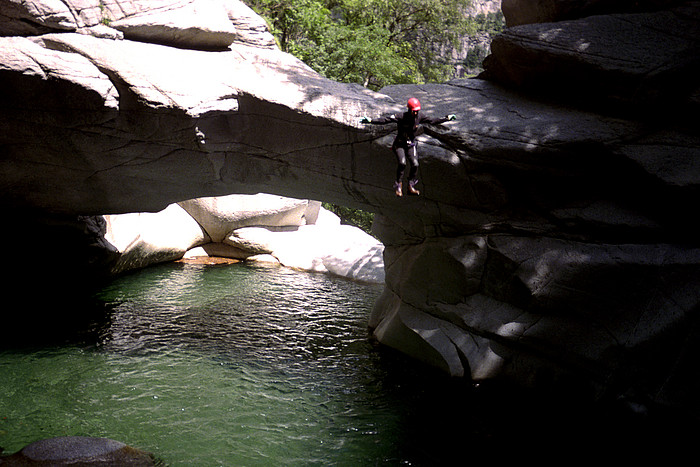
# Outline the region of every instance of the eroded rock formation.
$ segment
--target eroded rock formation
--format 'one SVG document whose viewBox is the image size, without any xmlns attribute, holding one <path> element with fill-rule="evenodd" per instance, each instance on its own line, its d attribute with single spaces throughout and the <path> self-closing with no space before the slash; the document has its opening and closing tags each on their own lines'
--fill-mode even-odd
<svg viewBox="0 0 700 467">
<path fill-rule="evenodd" d="M 99 227 L 101 236 L 114 254 L 109 274 L 117 274 L 159 263 L 194 258 L 204 261 L 211 257 L 271 263 L 305 271 L 327 273 L 350 279 L 380 284 L 384 282 L 383 245 L 373 237 L 360 229 L 350 225 L 342 225 L 339 217 L 323 208 L 319 201 L 299 200 L 261 193 L 256 195 L 232 195 L 221 197 L 199 198 L 175 203 L 156 213 L 143 212 L 100 216 L 95 217 L 105 225 Z"/>
<path fill-rule="evenodd" d="M 386 288 L 369 321 L 376 339 L 454 374 L 480 379 L 506 379 L 533 386 L 549 386 L 564 380 L 591 387 L 597 397 L 635 396 L 700 412 L 694 363 L 698 350 L 700 247 L 691 208 L 699 201 L 698 87 L 688 73 L 698 68 L 699 2 L 648 2 L 643 11 L 618 8 L 611 15 L 587 16 L 593 9 L 559 14 L 516 20 L 494 44 L 482 78 L 427 85 L 392 86 L 377 93 L 322 78 L 299 61 L 276 50 L 255 16 L 236 1 L 222 2 L 233 30 L 217 19 L 218 29 L 182 22 L 188 40 L 173 40 L 173 10 L 199 8 L 201 2 L 148 1 L 149 21 L 141 20 L 147 8 L 135 1 L 102 2 L 112 16 L 105 22 L 97 2 L 64 2 L 68 11 L 38 14 L 38 2 L 2 1 L 16 10 L 1 22 L 0 63 L 0 145 L 2 149 L 2 202 L 8 209 L 39 209 L 66 216 L 155 211 L 182 200 L 223 194 L 267 192 L 303 199 L 321 199 L 377 212 L 376 230 L 385 245 Z M 418 96 L 428 114 L 456 113 L 457 121 L 427 128 L 421 139 L 421 197 L 395 198 L 392 189 L 391 129 L 361 127 L 358 118 L 401 110 L 408 96 Z M 543 3 L 518 1 L 520 12 Z"/>
</svg>

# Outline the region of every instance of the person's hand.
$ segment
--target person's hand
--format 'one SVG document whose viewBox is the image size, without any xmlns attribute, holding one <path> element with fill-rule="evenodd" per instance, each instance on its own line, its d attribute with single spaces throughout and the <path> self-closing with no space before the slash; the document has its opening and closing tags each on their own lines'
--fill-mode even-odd
<svg viewBox="0 0 700 467">
<path fill-rule="evenodd" d="M 365 124 L 367 124 L 371 123 L 371 119 L 365 116 L 364 116 L 360 119 L 360 123 Z"/>
<path fill-rule="evenodd" d="M 456 115 L 452 114 L 451 114 L 447 116 L 448 121 L 452 121 L 456 120 Z"/>
</svg>

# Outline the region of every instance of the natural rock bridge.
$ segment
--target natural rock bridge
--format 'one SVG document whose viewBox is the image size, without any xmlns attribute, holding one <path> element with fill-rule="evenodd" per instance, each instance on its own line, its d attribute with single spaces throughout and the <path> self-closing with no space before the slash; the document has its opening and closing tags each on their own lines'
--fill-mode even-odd
<svg viewBox="0 0 700 467">
<path fill-rule="evenodd" d="M 624 395 L 698 410 L 694 357 L 698 351 L 698 306 L 700 302 L 700 230 L 689 207 L 699 203 L 698 84 L 687 72 L 698 69 L 698 2 L 635 2 L 648 9 L 557 22 L 556 12 L 543 23 L 512 27 L 494 41 L 483 78 L 439 84 L 392 86 L 375 93 L 359 86 L 331 82 L 277 49 L 260 19 L 238 1 L 125 1 L 19 2 L 0 0 L 0 49 L 0 128 L 2 203 L 8 209 L 64 216 L 155 211 L 180 200 L 235 193 L 267 193 L 327 201 L 376 212 L 375 230 L 385 245 L 386 287 L 369 321 L 375 338 L 455 375 L 484 379 L 510 379 L 526 385 L 549 385 L 568 378 L 592 387 L 598 397 Z M 457 121 L 426 128 L 421 140 L 421 197 L 395 198 L 391 185 L 396 163 L 390 151 L 392 128 L 360 126 L 358 118 L 402 110 L 408 96 L 418 96 L 428 114 L 457 114 Z M 504 11 L 527 11 L 528 1 L 504 1 Z M 579 18 L 587 12 L 568 11 L 566 18 Z M 506 17 L 515 25 L 524 17 Z"/>
</svg>

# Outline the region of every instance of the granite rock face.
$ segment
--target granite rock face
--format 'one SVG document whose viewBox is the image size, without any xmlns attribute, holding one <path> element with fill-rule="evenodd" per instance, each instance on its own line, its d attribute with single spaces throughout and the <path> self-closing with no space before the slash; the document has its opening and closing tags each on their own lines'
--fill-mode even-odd
<svg viewBox="0 0 700 467">
<path fill-rule="evenodd" d="M 645 10 L 621 8 L 594 17 L 585 12 L 551 16 L 507 29 L 493 44 L 482 78 L 438 84 L 390 86 L 379 93 L 324 79 L 297 60 L 275 49 L 257 20 L 244 27 L 251 13 L 236 2 L 222 3 L 237 33 L 217 35 L 229 47 L 212 51 L 206 35 L 188 34 L 188 43 L 169 44 L 162 26 L 149 20 L 136 38 L 126 26 L 112 35 L 94 30 L 98 8 L 80 8 L 68 1 L 75 25 L 59 13 L 34 21 L 35 32 L 17 32 L 14 20 L 0 22 L 0 75 L 0 140 L 4 207 L 23 210 L 36 209 L 67 216 L 157 211 L 182 200 L 238 193 L 270 193 L 302 199 L 323 200 L 376 212 L 375 230 L 384 244 L 385 290 L 369 321 L 376 339 L 456 375 L 481 379 L 502 379 L 539 387 L 570 381 L 591 387 L 596 397 L 630 396 L 685 408 L 700 415 L 694 364 L 698 349 L 697 319 L 700 300 L 700 233 L 689 208 L 700 202 L 699 150 L 697 68 L 699 2 L 666 2 Z M 360 126 L 358 118 L 400 111 L 409 96 L 418 97 L 429 115 L 457 114 L 457 121 L 427 127 L 420 139 L 420 197 L 393 196 L 392 128 Z M 163 2 L 163 23 L 172 19 L 173 2 Z M 130 13 L 111 18 L 116 26 L 133 20 Z M 182 2 L 182 8 L 199 8 L 199 2 Z M 157 12 L 161 2 L 150 2 L 147 10 Z M 126 12 L 137 2 L 118 2 Z M 158 44 L 142 42 L 159 33 Z M 549 2 L 562 8 L 573 2 Z"/>
<path fill-rule="evenodd" d="M 700 70 L 698 47 L 700 40 L 697 2 L 663 2 L 680 4 L 673 8 L 657 11 L 586 16 L 580 19 L 541 23 L 509 28 L 492 42 L 492 54 L 484 63 L 486 71 L 483 77 L 520 89 L 605 113 L 615 113 L 636 119 L 645 118 L 651 119 L 698 118 L 698 94 L 700 87 L 694 77 Z M 556 5 L 571 5 L 577 2 L 552 2 Z M 587 2 L 604 4 L 610 8 L 609 2 Z"/>
<path fill-rule="evenodd" d="M 648 11 L 654 11 L 683 4 L 685 0 L 502 0 L 501 7 L 508 27 L 524 24 L 555 22 L 580 18 L 588 16 L 618 13 L 632 13 Z"/>
</svg>

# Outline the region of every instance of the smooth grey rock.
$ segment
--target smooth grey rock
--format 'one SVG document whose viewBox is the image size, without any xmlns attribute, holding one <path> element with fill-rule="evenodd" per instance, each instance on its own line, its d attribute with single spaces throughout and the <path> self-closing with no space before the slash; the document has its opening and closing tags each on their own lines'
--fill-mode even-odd
<svg viewBox="0 0 700 467">
<path fill-rule="evenodd" d="M 224 5 L 228 10 L 229 19 L 235 28 L 236 42 L 263 48 L 271 48 L 273 49 L 277 47 L 275 38 L 268 30 L 267 23 L 242 1 L 225 1 Z"/>
<path fill-rule="evenodd" d="M 306 225 L 307 221 L 305 214 L 313 202 L 260 193 L 255 195 L 238 195 L 219 197 L 201 198 L 180 202 L 179 205 L 193 217 L 206 232 L 212 242 L 222 242 L 234 230 L 248 226 L 258 226 L 281 227 Z"/>
<path fill-rule="evenodd" d="M 279 263 L 287 267 L 301 270 L 331 274 L 353 280 L 372 283 L 384 283 L 385 277 L 383 256 L 384 248 L 379 241 L 354 226 L 318 224 L 284 228 L 246 227 L 235 230 L 225 239 L 225 243 L 241 250 L 249 252 L 249 256 L 269 254 L 276 258 Z"/>
<path fill-rule="evenodd" d="M 66 4 L 59 0 L 32 0 L 28 1 L 12 0 L 0 0 L 0 36 L 21 36 L 34 35 L 57 31 L 74 31 L 78 26 L 75 18 Z"/>
<path fill-rule="evenodd" d="M 675 6 L 684 2 L 684 0 L 502 0 L 501 7 L 508 27 L 524 24 L 562 21 L 596 15 L 626 12 L 634 12 L 654 10 Z"/>
<path fill-rule="evenodd" d="M 157 10 L 147 10 L 143 13 L 115 21 L 110 22 L 110 26 L 121 31 L 126 39 L 167 45 L 185 48 L 209 50 L 219 50 L 226 49 L 237 37 L 236 29 L 228 18 L 228 12 L 224 7 L 223 2 L 215 0 L 197 0 L 167 11 Z"/>
<path fill-rule="evenodd" d="M 0 465 L 13 466 L 48 465 L 57 466 L 82 465 L 107 466 L 111 465 L 134 466 L 151 466 L 156 465 L 154 455 L 129 446 L 121 442 L 105 438 L 70 436 L 65 436 L 37 441 L 28 445 L 14 455 L 4 458 L 0 458 Z"/>
<path fill-rule="evenodd" d="M 103 216 L 105 228 L 101 235 L 106 247 L 117 254 L 109 271 L 115 274 L 159 263 L 194 257 L 218 257 L 242 260 L 268 253 L 284 266 L 301 270 L 331 274 L 358 281 L 384 283 L 383 244 L 355 226 L 341 225 L 338 217 L 322 208 L 317 201 L 300 200 L 265 194 L 257 194 L 193 199 L 171 205 L 157 213 L 129 213 Z"/>
<path fill-rule="evenodd" d="M 107 223 L 105 238 L 120 253 L 119 257 L 111 269 L 112 273 L 119 273 L 129 270 L 145 267 L 149 265 L 176 260 L 182 258 L 186 252 L 196 246 L 209 242 L 210 238 L 197 221 L 190 216 L 184 209 L 176 203 L 157 213 L 134 213 L 104 216 Z"/>
<path fill-rule="evenodd" d="M 532 91 L 581 105 L 601 107 L 608 112 L 634 112 L 636 118 L 697 118 L 699 106 L 697 101 L 698 83 L 693 77 L 700 68 L 699 46 L 700 42 L 700 2 L 689 2 L 673 9 L 648 13 L 602 15 L 573 20 L 511 27 L 495 38 L 491 45 L 492 54 L 484 61 L 485 77 L 519 89 Z"/>
</svg>

